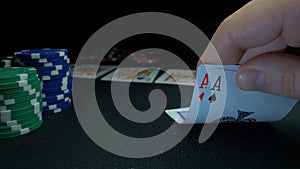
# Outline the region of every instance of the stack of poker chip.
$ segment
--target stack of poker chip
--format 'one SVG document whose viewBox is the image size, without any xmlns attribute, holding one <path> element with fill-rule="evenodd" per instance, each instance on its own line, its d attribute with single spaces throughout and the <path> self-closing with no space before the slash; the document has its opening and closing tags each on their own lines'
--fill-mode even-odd
<svg viewBox="0 0 300 169">
<path fill-rule="evenodd" d="M 65 49 L 36 49 L 32 50 L 23 50 L 15 53 L 16 61 L 22 66 L 29 67 L 33 67 L 36 69 L 42 85 L 43 109 L 43 114 L 52 114 L 61 112 L 68 109 L 70 107 L 71 101 L 72 86 L 71 83 L 72 81 L 70 73 L 70 61 L 68 57 L 68 51 Z"/>
<path fill-rule="evenodd" d="M 31 68 L 21 68 L 15 67 L 13 68 L 0 68 L 0 128 L 0 138 L 7 138 L 14 137 L 28 133 L 38 128 L 42 125 L 42 98 L 40 81 L 38 77 L 35 69 Z"/>
</svg>

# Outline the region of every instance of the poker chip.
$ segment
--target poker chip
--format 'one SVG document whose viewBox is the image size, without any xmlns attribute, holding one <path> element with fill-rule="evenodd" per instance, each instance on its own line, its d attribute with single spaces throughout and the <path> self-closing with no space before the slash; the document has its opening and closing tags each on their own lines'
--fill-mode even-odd
<svg viewBox="0 0 300 169">
<path fill-rule="evenodd" d="M 17 81 L 3 82 L 0 83 L 0 90 L 12 89 L 22 87 L 27 86 L 31 83 L 35 82 L 35 81 L 39 80 L 38 76 L 35 76 L 29 79 Z"/>
<path fill-rule="evenodd" d="M 38 128 L 42 125 L 42 120 L 37 120 L 39 121 L 34 121 L 28 124 L 26 125 L 28 126 L 17 125 L 12 126 L 8 127 L 11 129 L 7 132 L 0 132 L 0 138 L 7 138 L 14 137 L 26 134 L 31 132 L 32 131 L 36 130 Z"/>
<path fill-rule="evenodd" d="M 43 114 L 51 114 L 60 112 L 69 108 L 71 101 L 71 92 L 72 85 L 71 81 L 72 81 L 70 73 L 70 60 L 68 56 L 68 50 L 64 49 L 52 49 L 48 48 L 46 49 L 42 49 L 22 50 L 15 53 L 16 61 L 21 65 L 27 67 L 33 67 L 37 70 L 38 77 L 41 81 L 41 90 L 42 92 L 41 97 L 43 101 Z"/>
<path fill-rule="evenodd" d="M 58 60 L 57 60 L 53 62 L 45 62 L 29 61 L 25 61 L 18 58 L 16 58 L 16 62 L 18 62 L 21 66 L 30 67 L 37 67 L 37 69 L 43 67 L 54 67 L 58 65 L 70 64 L 70 59 L 64 60 L 66 59 Z"/>
<path fill-rule="evenodd" d="M 8 138 L 23 135 L 30 132 L 35 130 L 41 126 L 43 122 L 42 115 L 43 102 L 42 101 L 42 91 L 40 81 L 37 75 L 37 70 L 32 68 L 14 67 L 7 68 L 0 68 L 0 138 Z"/>
<path fill-rule="evenodd" d="M 41 119 L 43 118 L 38 116 L 42 113 L 40 112 L 39 111 L 36 115 L 34 114 L 24 114 L 22 117 L 18 118 L 13 118 L 18 120 L 11 120 L 3 122 L 0 122 L 0 126 L 4 126 L 5 127 L 18 125 L 29 122 L 30 121 L 37 118 L 41 120 L 43 120 Z"/>
<path fill-rule="evenodd" d="M 1 122 L 3 121 L 3 118 L 7 118 L 8 117 L 15 120 L 16 119 L 28 118 L 30 116 L 34 114 L 36 114 L 42 111 L 42 104 L 38 103 L 37 103 L 30 105 L 26 107 L 18 108 L 20 109 L 10 110 L 4 110 L 0 111 L 1 119 L 2 119 Z"/>
<path fill-rule="evenodd" d="M 52 58 L 68 56 L 68 50 L 66 49 L 56 49 L 47 48 L 43 49 L 38 49 L 26 50 L 22 50 L 18 52 L 15 52 L 15 56 L 18 57 L 25 57 L 33 59 L 48 58 Z"/>
<path fill-rule="evenodd" d="M 40 97 L 41 97 L 41 93 L 39 92 L 37 92 L 34 94 L 22 97 L 17 97 L 9 99 L 4 100 L 0 100 L 0 106 L 12 105 L 15 104 L 23 102 L 27 102 L 25 101 L 30 100 Z"/>
<path fill-rule="evenodd" d="M 52 92 L 54 93 L 43 93 L 42 95 L 43 99 L 46 99 L 51 96 L 56 95 L 57 96 L 58 95 L 70 93 L 71 96 L 71 90 L 67 89 L 67 90 Z"/>
<path fill-rule="evenodd" d="M 43 68 L 43 67 L 47 69 L 50 68 L 55 67 L 61 65 L 67 65 L 65 64 L 69 65 L 70 64 L 70 60 L 69 59 L 67 60 L 63 60 L 59 62 L 55 62 L 39 63 L 29 63 L 31 62 L 27 63 L 29 62 L 25 63 L 20 60 L 21 59 L 16 59 L 17 63 L 21 66 L 31 67 L 35 67 L 38 70 Z"/>
<path fill-rule="evenodd" d="M 1 72 L 5 74 L 5 76 L 0 78 L 2 84 L 3 83 L 7 83 L 19 81 L 26 80 L 33 78 L 37 76 L 37 73 L 35 69 L 25 69 L 19 68 L 20 70 L 17 69 L 17 68 L 13 68 L 9 71 L 3 71 Z M 22 73 L 17 73 L 17 72 L 21 72 Z"/>
<path fill-rule="evenodd" d="M 46 106 L 43 105 L 43 109 L 44 111 L 55 110 L 56 109 L 65 107 L 70 105 L 71 101 L 70 103 L 70 100 L 65 101 L 64 99 L 62 102 L 54 103 L 56 104 L 46 104 Z"/>
<path fill-rule="evenodd" d="M 59 91 L 63 91 L 67 90 L 73 86 L 69 85 L 61 85 L 63 86 L 59 86 L 51 88 L 43 88 L 43 93 L 53 93 Z"/>
<path fill-rule="evenodd" d="M 35 67 L 38 72 L 46 72 L 53 71 L 57 70 L 55 71 L 60 70 L 65 70 L 69 68 L 69 65 L 67 64 L 57 64 L 59 65 L 55 65 L 50 67 L 42 67 L 44 66 L 39 67 L 37 66 Z"/>
<path fill-rule="evenodd" d="M 51 105 L 59 105 L 63 104 L 67 102 L 69 102 L 70 98 L 68 97 L 66 97 L 60 100 L 44 100 L 43 103 L 44 108 L 45 107 Z"/>
<path fill-rule="evenodd" d="M 31 64 L 47 63 L 65 62 L 69 62 L 69 60 L 68 56 L 64 56 L 64 57 L 55 58 L 51 57 L 53 58 L 49 58 L 33 59 L 29 59 L 25 57 L 18 57 L 18 61 L 20 61 L 26 64 L 26 63 Z"/>
<path fill-rule="evenodd" d="M 7 110 L 12 110 L 22 108 L 28 105 L 31 105 L 37 103 L 42 102 L 42 96 L 40 96 L 38 97 L 30 100 L 26 100 L 22 102 L 14 103 L 16 104 L 1 105 L 0 107 L 0 111 Z"/>
<path fill-rule="evenodd" d="M 39 71 L 39 76 L 51 76 L 64 75 L 62 74 L 66 75 L 69 71 L 63 70 L 53 70 L 51 71 Z"/>
<path fill-rule="evenodd" d="M 0 126 L 0 131 L 1 133 L 5 133 L 10 132 L 14 130 L 21 130 L 22 128 L 26 128 L 31 126 L 37 123 L 39 123 L 42 118 L 42 117 L 41 113 L 38 114 L 34 116 L 36 117 L 34 117 L 30 119 L 31 118 L 25 118 L 27 119 L 23 120 L 23 122 L 24 123 L 20 124 L 5 126 Z"/>
<path fill-rule="evenodd" d="M 46 95 L 47 94 L 43 94 L 42 96 L 44 101 L 58 101 L 63 99 L 67 97 L 71 98 L 69 97 L 71 97 L 71 93 L 73 93 L 69 90 L 65 90 L 60 93 L 55 92 L 57 93 L 50 93 Z"/>
<path fill-rule="evenodd" d="M 71 100 L 70 100 L 64 104 L 58 104 L 49 106 L 49 107 L 48 109 L 43 111 L 44 114 L 53 114 L 58 113 L 64 111 L 68 109 L 70 104 L 71 104 Z"/>
<path fill-rule="evenodd" d="M 65 71 L 59 74 L 52 75 L 46 74 L 39 74 L 39 78 L 43 81 L 50 81 L 56 79 L 62 79 L 62 78 L 70 76 L 70 71 Z"/>
<path fill-rule="evenodd" d="M 47 82 L 49 81 L 45 81 L 43 84 L 42 82 L 43 88 L 47 89 L 45 88 L 54 88 L 58 86 L 62 86 L 71 85 L 72 83 L 71 75 L 70 77 L 69 75 L 67 80 L 60 80 L 58 81 L 54 80 Z"/>
<path fill-rule="evenodd" d="M 25 97 L 27 97 L 33 95 L 39 94 L 41 92 L 37 92 L 41 90 L 41 86 L 37 86 L 36 88 L 31 89 L 27 91 L 20 92 L 14 93 L 9 93 L 4 95 L 0 95 L 0 102 L 4 100 L 4 101 L 7 100 L 13 99 L 17 98 L 18 99 Z"/>
<path fill-rule="evenodd" d="M 16 65 L 16 61 L 14 56 L 0 56 L 0 68 L 4 68 L 17 66 Z"/>
<path fill-rule="evenodd" d="M 41 86 L 41 82 L 39 81 L 35 81 L 37 82 L 33 82 L 25 86 L 11 89 L 2 90 L 1 93 L 6 95 L 9 94 L 16 94 L 21 93 L 21 94 L 27 91 L 28 92 L 33 89 L 40 88 Z"/>
</svg>

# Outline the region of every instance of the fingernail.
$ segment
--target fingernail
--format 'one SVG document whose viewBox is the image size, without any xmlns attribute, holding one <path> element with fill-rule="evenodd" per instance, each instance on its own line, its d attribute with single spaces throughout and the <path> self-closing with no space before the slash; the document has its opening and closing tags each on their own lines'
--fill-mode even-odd
<svg viewBox="0 0 300 169">
<path fill-rule="evenodd" d="M 237 83 L 240 88 L 244 90 L 263 90 L 265 86 L 265 80 L 264 73 L 260 71 L 252 69 L 247 69 L 249 70 L 242 71 L 238 77 L 238 79 Z"/>
</svg>

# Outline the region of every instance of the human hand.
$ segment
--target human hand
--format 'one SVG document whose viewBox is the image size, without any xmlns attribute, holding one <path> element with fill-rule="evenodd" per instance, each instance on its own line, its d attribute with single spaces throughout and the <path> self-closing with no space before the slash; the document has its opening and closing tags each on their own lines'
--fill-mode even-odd
<svg viewBox="0 0 300 169">
<path fill-rule="evenodd" d="M 300 47 L 300 0 L 253 0 L 224 20 L 219 27 L 213 36 L 210 44 L 204 53 L 200 58 L 198 64 L 241 64 L 236 77 L 236 81 L 239 87 L 244 90 L 254 90 L 278 95 L 291 98 L 300 98 L 300 74 L 300 57 L 281 52 L 288 45 L 292 47 Z"/>
</svg>

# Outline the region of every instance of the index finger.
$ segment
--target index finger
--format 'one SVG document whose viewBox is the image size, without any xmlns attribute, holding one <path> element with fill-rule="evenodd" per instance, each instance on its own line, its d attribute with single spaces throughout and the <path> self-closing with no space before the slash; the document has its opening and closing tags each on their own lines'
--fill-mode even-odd
<svg viewBox="0 0 300 169">
<path fill-rule="evenodd" d="M 284 1 L 280 0 L 256 0 L 250 2 L 227 18 L 223 21 L 213 36 L 211 42 L 219 55 L 210 55 L 209 53 L 210 48 L 207 49 L 201 57 L 199 62 L 213 64 L 219 64 L 221 59 L 221 64 L 237 64 L 247 49 L 255 48 L 266 45 L 279 38 L 288 45 L 295 47 L 300 47 L 300 35 L 297 30 L 300 30 L 300 24 L 299 20 L 300 16 L 300 0 L 288 0 Z"/>
</svg>

